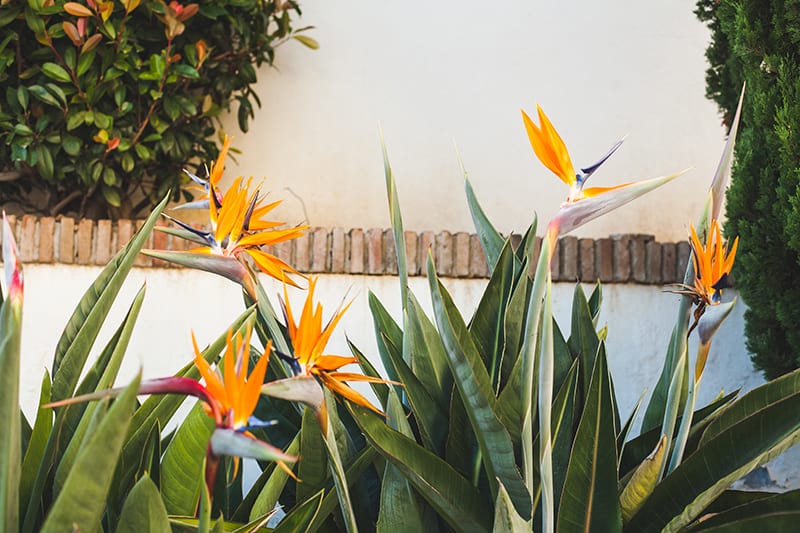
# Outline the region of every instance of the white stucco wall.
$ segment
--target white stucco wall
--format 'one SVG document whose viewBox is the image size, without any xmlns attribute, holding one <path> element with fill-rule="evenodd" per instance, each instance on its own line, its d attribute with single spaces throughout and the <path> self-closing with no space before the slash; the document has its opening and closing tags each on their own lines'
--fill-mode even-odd
<svg viewBox="0 0 800 533">
<path fill-rule="evenodd" d="M 649 233 L 662 240 L 682 240 L 696 216 L 721 152 L 725 135 L 714 104 L 705 99 L 704 52 L 709 39 L 707 28 L 693 16 L 694 0 L 544 2 L 527 0 L 493 2 L 444 0 L 426 3 L 304 0 L 302 23 L 317 26 L 308 34 L 319 40 L 321 48 L 314 52 L 293 41 L 278 49 L 276 69 L 261 69 L 257 91 L 263 103 L 246 135 L 239 132 L 234 118 L 225 121 L 227 131 L 236 137 L 234 145 L 243 151 L 238 166 L 230 164 L 228 174 L 265 177 L 274 197 L 287 199 L 279 212 L 287 221 L 298 222 L 304 218 L 303 203 L 311 225 L 358 227 L 388 226 L 378 126 L 383 127 L 408 230 L 470 230 L 472 226 L 462 194 L 463 180 L 452 143 L 455 139 L 477 193 L 500 230 L 524 231 L 536 210 L 542 219 L 549 219 L 566 195 L 563 184 L 535 159 L 522 126 L 520 107 L 533 114 L 539 101 L 564 137 L 576 166 L 588 165 L 624 134 L 630 134 L 623 147 L 591 180 L 601 186 L 665 174 L 695 166 L 689 174 L 614 214 L 587 225 L 577 234 L 597 237 L 626 232 Z"/>
<path fill-rule="evenodd" d="M 137 290 L 146 282 L 147 292 L 118 383 L 125 384 L 141 369 L 145 378 L 169 376 L 192 359 L 190 331 L 194 330 L 201 346 L 216 338 L 243 309 L 239 288 L 227 280 L 197 271 L 162 269 L 133 269 L 98 339 L 94 353 L 98 353 L 123 318 Z M 676 310 L 676 297 L 655 286 L 607 285 L 604 289 L 604 299 L 600 323 L 608 325 L 607 351 L 622 416 L 627 416 L 643 392 L 652 389 L 659 374 Z M 43 370 L 50 368 L 55 347 L 64 325 L 82 294 L 99 273 L 100 268 L 56 265 L 26 265 L 25 270 L 25 293 L 22 343 L 21 402 L 24 412 L 31 418 L 35 412 Z M 330 313 L 347 292 L 355 300 L 329 345 L 329 353 L 349 354 L 345 334 L 380 368 L 367 296 L 372 290 L 397 319 L 401 311 L 398 278 L 387 276 L 324 275 L 317 286 L 317 295 Z M 704 379 L 698 404 L 703 405 L 720 392 L 741 388 L 744 392 L 764 382 L 753 369 L 744 346 L 743 329 L 744 305 L 739 304 L 716 335 Z M 446 279 L 445 284 L 459 308 L 468 320 L 485 286 L 485 280 Z M 554 312 L 563 331 L 568 336 L 573 284 L 561 283 L 554 287 Z M 800 458 L 800 449 L 795 449 L 789 458 L 784 458 L 769 470 L 781 485 L 800 486 L 800 474 L 794 466 Z M 411 278 L 411 288 L 426 308 L 430 310 L 428 283 L 425 278 Z M 277 294 L 281 287 L 265 279 L 270 296 Z M 302 303 L 304 293 L 292 294 L 298 308 Z"/>
</svg>

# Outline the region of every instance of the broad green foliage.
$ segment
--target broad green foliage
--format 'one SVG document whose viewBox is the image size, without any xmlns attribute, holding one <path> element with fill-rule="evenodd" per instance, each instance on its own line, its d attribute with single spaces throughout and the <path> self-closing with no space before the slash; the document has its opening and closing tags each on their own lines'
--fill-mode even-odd
<svg viewBox="0 0 800 533">
<path fill-rule="evenodd" d="M 292 37 L 313 48 L 317 43 L 291 26 L 301 10 L 294 2 L 247 0 L 191 3 L 147 0 L 57 2 L 36 0 L 3 2 L 0 11 L 0 172 L 7 174 L 0 183 L 0 196 L 24 209 L 53 216 L 64 213 L 97 218 L 142 216 L 172 189 L 175 200 L 188 180 L 182 170 L 187 167 L 202 175 L 202 162 L 214 159 L 218 152 L 215 134 L 221 113 L 238 112 L 239 126 L 245 132 L 260 101 L 254 89 L 259 65 L 273 63 L 276 47 Z"/>
<path fill-rule="evenodd" d="M 707 74 L 707 96 L 717 103 L 727 123 L 734 114 L 738 89 L 746 82 L 748 95 L 743 108 L 742 127 L 728 199 L 726 231 L 731 235 L 740 235 L 741 253 L 734 272 L 736 284 L 748 306 L 745 317 L 748 346 L 755 364 L 770 379 L 800 366 L 800 331 L 796 326 L 800 320 L 800 288 L 796 282 L 800 273 L 800 197 L 797 187 L 800 168 L 800 144 L 797 139 L 800 120 L 800 47 L 797 37 L 797 2 L 790 0 L 757 1 L 753 0 L 699 0 L 696 13 L 712 29 L 712 40 L 706 54 L 710 64 Z"/>
<path fill-rule="evenodd" d="M 751 528 L 795 530 L 798 523 L 797 493 L 744 495 L 727 490 L 735 480 L 800 441 L 800 369 L 739 397 L 736 391 L 696 410 L 696 401 L 709 350 L 714 334 L 735 303 L 720 303 L 721 278 L 727 275 L 734 257 L 725 253 L 716 221 L 721 203 L 713 194 L 724 187 L 734 137 L 729 141 L 699 224 L 685 283 L 674 289 L 683 295 L 661 376 L 644 413 L 643 432 L 635 434 L 640 401 L 632 413 L 620 413 L 608 360 L 605 326 L 598 324 L 603 288 L 575 285 L 569 326 L 555 323 L 550 259 L 559 235 L 678 176 L 674 175 L 605 189 L 582 188 L 587 178 L 610 154 L 572 180 L 569 156 L 541 111 L 543 133 L 533 125 L 535 150 L 570 186 L 570 197 L 547 227 L 536 259 L 536 221 L 516 245 L 495 230 L 466 180 L 467 199 L 492 271 L 476 309 L 467 315 L 457 308 L 429 256 L 427 274 L 432 313 L 426 312 L 407 283 L 404 234 L 396 185 L 384 146 L 386 182 L 403 302 L 397 318 L 371 292 L 368 296 L 378 353 L 364 354 L 351 342 L 352 356 L 328 353 L 326 346 L 349 302 L 327 315 L 312 295 L 321 278 L 309 278 L 305 304 L 292 308 L 286 291 L 280 301 L 283 318 L 272 307 L 250 261 L 263 254 L 252 242 L 257 231 L 284 231 L 264 219 L 258 196 L 215 194 L 210 208 L 212 229 L 242 240 L 249 254 L 205 249 L 207 257 L 225 257 L 225 275 L 235 266 L 247 308 L 221 335 L 174 376 L 112 388 L 146 295 L 143 288 L 132 301 L 127 315 L 88 369 L 87 359 L 111 306 L 165 202 L 160 203 L 142 229 L 90 286 L 69 320 L 54 355 L 53 376 L 44 374 L 34 426 L 19 415 L 18 396 L 22 294 L 21 268 L 9 229 L 4 230 L 5 296 L 0 302 L 0 410 L 10 422 L 0 441 L 0 516 L 9 531 L 57 531 L 72 523 L 83 531 L 312 532 L 318 531 L 539 532 L 746 531 Z M 174 431 L 163 432 L 188 394 L 199 400 Z M 370 384 L 378 400 L 375 406 L 347 383 L 357 381 Z M 251 487 L 243 485 L 243 457 L 260 470 Z M 265 527 L 278 505 L 285 513 L 273 530 Z M 687 352 L 687 338 L 695 333 L 700 340 L 697 354 Z M 379 355 L 388 380 L 369 362 Z M 342 369 L 359 363 L 363 374 Z M 254 329 L 262 346 L 250 345 Z M 303 229 L 290 228 L 285 235 L 297 236 Z M 177 237 L 200 233 L 173 231 Z M 151 395 L 138 405 L 136 395 Z"/>
</svg>

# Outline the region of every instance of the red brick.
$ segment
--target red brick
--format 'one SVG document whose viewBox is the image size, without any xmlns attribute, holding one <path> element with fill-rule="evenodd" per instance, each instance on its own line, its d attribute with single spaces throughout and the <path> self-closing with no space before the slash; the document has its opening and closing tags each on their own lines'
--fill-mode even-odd
<svg viewBox="0 0 800 533">
<path fill-rule="evenodd" d="M 612 236 L 614 265 L 613 282 L 626 282 L 630 280 L 631 274 L 631 265 L 630 244 L 631 238 L 629 234 L 617 235 Z"/>
<path fill-rule="evenodd" d="M 29 263 L 35 261 L 34 253 L 36 249 L 36 225 L 37 217 L 27 214 L 22 216 L 19 232 L 16 237 L 19 256 L 20 260 L 24 263 Z"/>
<path fill-rule="evenodd" d="M 118 252 L 127 245 L 133 235 L 134 227 L 133 221 L 128 219 L 122 219 L 117 222 L 117 228 L 116 251 Z"/>
<path fill-rule="evenodd" d="M 660 284 L 662 281 L 662 245 L 654 240 L 652 240 L 646 243 L 647 265 L 647 282 L 654 284 Z"/>
<path fill-rule="evenodd" d="M 423 231 L 420 235 L 418 250 L 419 252 L 419 259 L 420 271 L 426 274 L 429 255 L 431 255 L 435 258 L 435 252 L 436 234 L 431 231 Z"/>
<path fill-rule="evenodd" d="M 39 221 L 38 261 L 41 263 L 52 263 L 54 259 L 55 225 L 55 219 L 52 217 L 42 217 Z"/>
<path fill-rule="evenodd" d="M 451 233 L 445 230 L 440 232 L 436 235 L 434 256 L 435 256 L 437 272 L 440 276 L 452 276 L 453 272 L 453 239 Z"/>
<path fill-rule="evenodd" d="M 71 218 L 60 218 L 60 227 L 59 244 L 58 246 L 59 254 L 58 258 L 59 262 L 66 264 L 72 264 L 74 261 L 74 229 L 75 221 Z"/>
<path fill-rule="evenodd" d="M 383 274 L 385 270 L 383 258 L 383 230 L 379 228 L 371 228 L 366 231 L 367 261 L 367 274 Z"/>
<path fill-rule="evenodd" d="M 112 222 L 109 220 L 98 220 L 97 225 L 96 243 L 95 263 L 99 265 L 106 265 L 111 258 L 112 230 Z"/>
<path fill-rule="evenodd" d="M 486 257 L 484 253 L 480 239 L 477 234 L 471 234 L 470 240 L 469 273 L 471 277 L 480 278 L 488 277 L 488 266 Z"/>
<path fill-rule="evenodd" d="M 603 238 L 595 240 L 595 253 L 597 268 L 597 273 L 601 282 L 612 282 L 614 273 L 614 249 L 612 239 L 608 238 Z"/>
<path fill-rule="evenodd" d="M 579 265 L 578 264 L 578 239 L 573 236 L 567 236 L 560 239 L 561 253 L 561 280 L 572 282 L 578 280 Z"/>
<path fill-rule="evenodd" d="M 454 237 L 454 267 L 453 272 L 456 277 L 469 277 L 470 235 L 465 232 L 457 232 Z"/>
<path fill-rule="evenodd" d="M 512 248 L 516 251 L 519 247 L 522 240 L 522 235 L 516 233 L 512 233 L 510 237 Z"/>
<path fill-rule="evenodd" d="M 390 274 L 398 274 L 398 263 L 393 230 L 389 229 L 385 229 L 383 235 L 383 254 L 384 272 Z"/>
<path fill-rule="evenodd" d="M 346 257 L 346 237 L 347 235 L 342 228 L 338 227 L 331 230 L 331 262 L 330 273 L 345 273 Z"/>
<path fill-rule="evenodd" d="M 77 237 L 77 263 L 83 265 L 93 264 L 93 237 L 94 221 L 87 219 L 81 219 L 78 224 Z"/>
<path fill-rule="evenodd" d="M 594 239 L 586 238 L 580 238 L 578 244 L 580 270 L 579 268 L 580 281 L 587 283 L 594 282 L 597 278 L 595 271 L 595 243 Z"/>
<path fill-rule="evenodd" d="M 662 259 L 662 270 L 661 281 L 666 284 L 679 282 L 679 278 L 676 274 L 677 270 L 677 243 L 661 243 Z M 680 283 L 684 280 L 680 279 Z"/>
<path fill-rule="evenodd" d="M 307 233 L 302 236 L 291 241 L 294 249 L 294 263 L 292 266 L 301 273 L 309 272 L 311 264 L 311 240 L 310 233 Z"/>
<path fill-rule="evenodd" d="M 310 271 L 317 273 L 326 272 L 328 268 L 329 247 L 328 240 L 328 229 L 319 227 L 313 230 L 312 237 L 312 251 Z"/>
<path fill-rule="evenodd" d="M 418 261 L 418 234 L 413 231 L 404 231 L 404 237 L 406 258 L 408 274 L 410 276 L 417 276 L 420 272 L 420 265 Z"/>
<path fill-rule="evenodd" d="M 361 228 L 355 228 L 350 230 L 350 243 L 349 266 L 349 273 L 358 274 L 364 273 L 365 269 L 365 264 L 364 257 L 365 253 L 364 232 Z"/>
<path fill-rule="evenodd" d="M 631 270 L 633 280 L 639 283 L 644 283 L 647 279 L 647 258 L 646 249 L 647 243 L 653 241 L 654 237 L 650 235 L 634 235 L 631 239 L 630 247 L 631 261 Z"/>
</svg>

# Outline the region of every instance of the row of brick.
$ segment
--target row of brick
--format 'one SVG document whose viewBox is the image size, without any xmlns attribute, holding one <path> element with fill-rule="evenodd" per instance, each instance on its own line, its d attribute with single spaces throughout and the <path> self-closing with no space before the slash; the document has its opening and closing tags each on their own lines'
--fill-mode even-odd
<svg viewBox="0 0 800 533">
<path fill-rule="evenodd" d="M 650 235 L 624 234 L 599 239 L 564 237 L 559 240 L 552 266 L 554 280 L 617 283 L 665 284 L 682 281 L 691 250 L 688 243 L 659 243 Z M 28 263 L 53 263 L 87 265 L 104 265 L 125 245 L 143 221 L 79 220 L 26 215 L 18 218 L 9 217 L 16 236 L 22 261 Z M 365 229 L 320 228 L 311 228 L 302 238 L 279 244 L 267 250 L 302 272 L 383 275 L 397 274 L 397 266 L 392 231 L 379 228 Z M 404 234 L 409 275 L 424 275 L 428 251 L 432 252 L 438 273 L 444 277 L 473 278 L 487 277 L 488 269 L 479 240 L 476 234 L 426 231 L 420 233 L 408 231 Z M 155 231 L 149 238 L 146 248 L 166 250 L 185 250 L 193 244 L 160 231 Z M 144 267 L 164 267 L 173 266 L 141 255 L 135 264 Z M 537 238 L 537 250 L 541 241 Z"/>
</svg>

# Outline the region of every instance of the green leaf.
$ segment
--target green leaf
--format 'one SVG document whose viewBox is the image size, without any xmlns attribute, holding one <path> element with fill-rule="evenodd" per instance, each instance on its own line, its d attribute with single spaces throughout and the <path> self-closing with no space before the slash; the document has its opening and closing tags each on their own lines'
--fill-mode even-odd
<svg viewBox="0 0 800 533">
<path fill-rule="evenodd" d="M 31 85 L 28 89 L 37 99 L 46 104 L 56 107 L 62 107 L 58 100 L 43 87 L 39 85 Z"/>
<path fill-rule="evenodd" d="M 585 406 L 577 431 L 558 512 L 558 527 L 564 530 L 613 532 L 622 530 L 622 520 L 618 495 L 617 476 L 616 435 L 608 369 L 604 351 L 600 350 L 595 362 Z"/>
<path fill-rule="evenodd" d="M 623 520 L 627 523 L 653 491 L 658 481 L 662 463 L 665 461 L 667 445 L 666 436 L 662 436 L 653 452 L 636 468 L 620 495 L 620 504 Z"/>
<path fill-rule="evenodd" d="M 653 531 L 676 531 L 690 523 L 733 482 L 756 467 L 767 462 L 800 441 L 800 421 L 796 415 L 800 410 L 800 391 L 771 403 L 731 425 L 703 444 L 658 485 L 643 506 L 630 522 L 631 530 L 646 532 Z"/>
<path fill-rule="evenodd" d="M 298 462 L 298 477 L 303 481 L 297 485 L 297 498 L 301 501 L 309 497 L 325 484 L 325 480 L 328 478 L 327 457 L 319 423 L 312 409 L 306 408 L 303 412 L 300 446 L 300 455 L 303 459 Z"/>
<path fill-rule="evenodd" d="M 187 515 L 194 514 L 198 500 L 200 487 L 203 483 L 203 467 L 210 438 L 214 428 L 214 421 L 204 412 L 201 402 L 197 402 L 178 429 L 166 449 L 162 463 L 161 491 L 168 514 Z"/>
<path fill-rule="evenodd" d="M 383 156 L 385 177 L 390 219 L 394 241 L 395 249 L 401 292 L 401 301 L 402 309 L 405 310 L 408 302 L 408 273 L 404 233 L 399 201 L 395 179 L 389 161 L 387 148 L 381 130 L 381 143 Z M 304 36 L 295 36 L 297 40 L 308 39 Z"/>
<path fill-rule="evenodd" d="M 149 476 L 145 475 L 136 483 L 126 499 L 120 518 L 116 533 L 137 533 L 141 532 L 164 533 L 169 533 L 171 530 L 167 513 L 158 488 Z"/>
<path fill-rule="evenodd" d="M 62 489 L 52 506 L 42 529 L 44 533 L 63 531 L 64 524 L 71 524 L 83 531 L 93 531 L 99 522 L 106 504 L 106 498 L 113 476 L 115 465 L 119 457 L 134 407 L 139 386 L 139 376 L 121 394 L 102 418 L 96 430 L 89 438 L 77 457 Z"/>
<path fill-rule="evenodd" d="M 406 327 L 404 331 L 403 348 L 410 350 L 410 366 L 414 373 L 430 395 L 438 404 L 446 409 L 450 402 L 450 396 L 453 385 L 453 378 L 448 365 L 444 346 L 441 337 L 414 294 L 409 290 L 409 301 L 406 310 L 407 316 Z"/>
<path fill-rule="evenodd" d="M 336 416 L 335 407 L 335 401 L 331 392 L 326 389 L 326 403 L 332 407 L 328 409 L 327 431 L 324 439 L 325 447 L 328 453 L 328 463 L 333 479 L 344 523 L 348 533 L 357 533 L 358 529 L 342 461 L 339 447 L 345 447 L 342 437 L 345 435 L 336 435 L 341 424 Z"/>
<path fill-rule="evenodd" d="M 125 247 L 111 261 L 84 295 L 69 320 L 59 340 L 54 357 L 52 397 L 54 401 L 64 399 L 70 396 L 74 390 L 93 343 L 138 253 L 144 244 L 161 212 L 169 199 L 165 197 L 158 205 L 142 227 Z"/>
<path fill-rule="evenodd" d="M 319 47 L 319 43 L 314 38 L 304 35 L 293 35 L 293 38 L 308 48 L 316 51 Z"/>
<path fill-rule="evenodd" d="M 468 176 L 463 164 L 459 157 L 459 161 L 465 178 L 465 188 L 468 204 L 476 231 L 482 245 L 487 261 L 489 272 L 493 271 L 506 240 L 502 236 L 494 227 L 488 218 L 480 205 L 469 180 Z"/>
<path fill-rule="evenodd" d="M 68 72 L 64 68 L 57 64 L 50 62 L 45 62 L 41 67 L 42 73 L 48 77 L 57 81 L 64 82 L 70 82 L 71 78 Z"/>
<path fill-rule="evenodd" d="M 486 287 L 470 322 L 469 329 L 478 351 L 481 355 L 485 366 L 489 369 L 492 386 L 495 393 L 500 389 L 500 368 L 504 345 L 505 316 L 514 283 L 514 265 L 516 257 L 508 239 L 505 244 L 496 262 L 489 281 Z"/>
<path fill-rule="evenodd" d="M 498 495 L 495 505 L 495 510 L 493 532 L 516 533 L 524 533 L 532 531 L 529 523 L 519 516 L 514 507 L 507 492 L 502 484 L 500 484 Z"/>
<path fill-rule="evenodd" d="M 23 459 L 19 487 L 20 516 L 25 516 L 30 500 L 34 484 L 41 464 L 43 460 L 48 441 L 53 425 L 53 409 L 39 407 L 31 436 Z M 40 391 L 39 406 L 46 404 L 50 401 L 50 395 L 51 383 L 49 373 L 45 370 Z"/>
<path fill-rule="evenodd" d="M 753 531 L 768 532 L 796 531 L 800 525 L 800 490 L 795 490 L 780 494 L 770 494 L 762 495 L 753 501 L 732 508 L 726 511 L 712 515 L 688 529 L 686 533 L 694 533 L 704 531 L 719 531 L 748 533 Z"/>
<path fill-rule="evenodd" d="M 417 444 L 413 440 L 390 428 L 370 411 L 350 404 L 351 412 L 370 443 L 376 448 L 378 452 L 398 468 L 422 497 L 430 503 L 454 530 L 461 532 L 487 532 L 491 528 L 489 509 L 486 502 L 475 488 L 446 462 Z"/>
<path fill-rule="evenodd" d="M 399 381 L 399 376 L 395 373 L 388 350 L 384 343 L 384 337 L 390 341 L 394 346 L 402 346 L 403 340 L 403 334 L 401 329 L 394 320 L 383 305 L 374 294 L 370 291 L 368 297 L 369 306 L 372 313 L 376 339 L 382 362 L 390 380 L 395 381 Z"/>
<path fill-rule="evenodd" d="M 431 531 L 425 527 L 418 497 L 408 481 L 397 467 L 387 460 L 382 480 L 377 528 L 378 532 L 394 533 L 401 530 L 416 531 Z M 410 439 L 414 438 L 403 408 L 395 392 L 391 389 L 387 406 L 387 424 L 394 429 Z"/>
<path fill-rule="evenodd" d="M 8 297 L 0 306 L 0 381 L 0 420 L 3 420 L 4 428 L 0 433 L 0 523 L 11 531 L 18 530 L 20 501 L 19 496 L 21 469 L 20 463 L 22 458 L 19 402 L 20 350 L 22 300 Z M 5 257 L 7 269 L 11 261 L 10 257 Z M 4 241 L 8 239 L 8 232 L 5 236 Z"/>
<path fill-rule="evenodd" d="M 496 401 L 489 376 L 462 318 L 444 287 L 437 278 L 432 258 L 428 257 L 428 275 L 436 321 L 447 351 L 448 361 L 460 395 L 466 407 L 467 414 L 478 441 L 494 499 L 498 489 L 498 480 L 505 486 L 518 511 L 524 517 L 529 517 L 531 512 L 531 498 L 523 482 L 518 468 L 514 461 L 513 445 L 508 432 L 497 417 L 495 410 Z"/>
<path fill-rule="evenodd" d="M 271 470 L 265 470 L 264 475 L 269 474 L 263 487 L 259 492 L 249 512 L 249 519 L 254 520 L 259 516 L 265 515 L 271 512 L 277 503 L 289 476 L 284 470 L 273 466 Z M 299 433 L 287 448 L 285 453 L 293 455 L 297 454 L 300 449 L 300 435 Z M 298 463 L 302 464 L 303 460 Z"/>
<path fill-rule="evenodd" d="M 314 495 L 306 500 L 283 518 L 276 528 L 271 533 L 304 533 L 309 530 L 309 526 L 313 522 L 319 511 L 323 498 L 324 490 L 320 490 Z"/>
<path fill-rule="evenodd" d="M 580 283 L 575 285 L 572 308 L 571 332 L 568 343 L 571 352 L 574 357 L 581 359 L 582 379 L 581 378 L 583 398 L 588 392 L 590 379 L 595 365 L 594 363 L 600 342 L 597 336 L 591 311 Z M 569 363 L 566 363 L 566 369 L 562 369 L 564 374 L 569 367 Z"/>
<path fill-rule="evenodd" d="M 772 404 L 800 391 L 800 368 L 754 389 L 722 411 L 722 413 L 711 422 L 701 437 L 700 446 L 705 444 L 718 435 L 743 419 Z"/>
<path fill-rule="evenodd" d="M 78 137 L 66 134 L 68 135 L 64 135 L 62 143 L 62 147 L 67 154 L 74 157 L 79 155 L 82 145 L 82 141 Z"/>
</svg>

